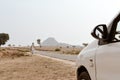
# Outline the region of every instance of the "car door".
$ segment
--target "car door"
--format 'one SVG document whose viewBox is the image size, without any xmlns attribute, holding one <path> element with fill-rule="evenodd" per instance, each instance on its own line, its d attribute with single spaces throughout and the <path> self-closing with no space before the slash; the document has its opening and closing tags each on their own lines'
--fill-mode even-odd
<svg viewBox="0 0 120 80">
<path fill-rule="evenodd" d="M 120 30 L 120 21 L 118 21 L 117 24 L 117 28 L 115 33 L 117 33 L 113 36 L 115 37 L 112 42 L 107 44 L 101 45 L 99 45 L 99 46 L 96 53 L 96 74 L 97 80 L 119 80 L 120 78 L 120 32 L 119 34 Z"/>
<path fill-rule="evenodd" d="M 97 80 L 115 80 L 120 79 L 120 42 L 115 42 L 117 43 L 113 43 L 105 45 L 100 46 L 97 50 L 96 55 L 96 66 Z"/>
</svg>

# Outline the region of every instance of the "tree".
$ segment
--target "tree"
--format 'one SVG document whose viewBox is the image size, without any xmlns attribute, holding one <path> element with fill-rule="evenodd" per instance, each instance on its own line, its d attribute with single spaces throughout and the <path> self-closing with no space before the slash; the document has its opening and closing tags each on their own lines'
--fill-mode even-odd
<svg viewBox="0 0 120 80">
<path fill-rule="evenodd" d="M 9 41 L 9 35 L 6 33 L 0 33 L 0 46 L 5 44 L 7 41 L 8 39 Z"/>
<path fill-rule="evenodd" d="M 38 43 L 41 48 L 41 40 L 39 39 L 37 39 L 37 45 Z"/>
<path fill-rule="evenodd" d="M 84 43 L 82 44 L 86 47 L 88 44 L 89 43 Z"/>
<path fill-rule="evenodd" d="M 12 46 L 15 47 L 14 43 Z"/>
<path fill-rule="evenodd" d="M 73 47 L 73 51 L 74 50 L 76 46 L 75 45 L 71 46 Z"/>
<path fill-rule="evenodd" d="M 11 47 L 11 44 L 8 44 L 9 47 Z"/>
</svg>

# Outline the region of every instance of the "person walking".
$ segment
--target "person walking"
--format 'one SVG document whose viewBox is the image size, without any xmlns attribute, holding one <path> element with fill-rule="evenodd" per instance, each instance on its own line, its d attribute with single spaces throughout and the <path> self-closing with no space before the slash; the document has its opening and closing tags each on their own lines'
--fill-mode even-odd
<svg viewBox="0 0 120 80">
<path fill-rule="evenodd" d="M 32 43 L 31 48 L 31 53 L 33 54 L 35 49 L 34 48 L 34 43 Z"/>
</svg>

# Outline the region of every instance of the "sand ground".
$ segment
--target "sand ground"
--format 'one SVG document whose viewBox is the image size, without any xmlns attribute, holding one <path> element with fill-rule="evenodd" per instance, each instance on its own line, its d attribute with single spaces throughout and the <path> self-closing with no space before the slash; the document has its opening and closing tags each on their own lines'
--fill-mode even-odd
<svg viewBox="0 0 120 80">
<path fill-rule="evenodd" d="M 76 80 L 75 67 L 73 67 L 73 65 L 62 62 L 64 61 L 55 60 L 45 57 L 43 57 L 35 55 L 30 55 L 32 56 L 26 56 L 11 58 L 0 58 L 0 80 Z"/>
</svg>

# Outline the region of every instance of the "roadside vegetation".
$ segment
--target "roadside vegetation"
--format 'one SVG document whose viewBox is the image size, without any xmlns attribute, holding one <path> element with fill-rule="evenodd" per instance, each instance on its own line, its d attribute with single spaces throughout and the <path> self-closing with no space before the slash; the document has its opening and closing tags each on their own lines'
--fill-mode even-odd
<svg viewBox="0 0 120 80">
<path fill-rule="evenodd" d="M 0 46 L 5 44 L 9 39 L 9 34 L 5 33 L 0 33 Z"/>
<path fill-rule="evenodd" d="M 54 60 L 49 58 L 45 58 L 40 56 L 38 56 L 32 55 L 34 56 L 29 56 L 17 58 L 12 59 L 8 58 L 1 59 L 0 64 L 0 80 L 76 80 L 75 69 L 74 65 L 68 64 L 61 61 Z"/>
<path fill-rule="evenodd" d="M 39 47 L 39 46 L 34 48 L 37 50 L 42 51 L 47 51 L 54 52 L 58 52 L 62 54 L 68 54 L 75 55 L 79 54 L 82 49 L 83 48 L 74 47 L 76 46 L 70 47 L 67 46 L 65 47 L 52 46 L 45 46 Z"/>
<path fill-rule="evenodd" d="M 63 51 L 64 54 L 69 54 L 76 55 L 80 53 L 80 50 L 71 50 L 69 51 Z"/>
<path fill-rule="evenodd" d="M 30 49 L 29 48 L 21 47 L 13 47 L 15 48 L 11 47 L 0 47 L 0 56 L 1 58 L 10 57 L 12 58 L 24 56 L 29 56 Z"/>
<path fill-rule="evenodd" d="M 60 51 L 62 49 L 56 48 L 55 51 Z"/>
</svg>

